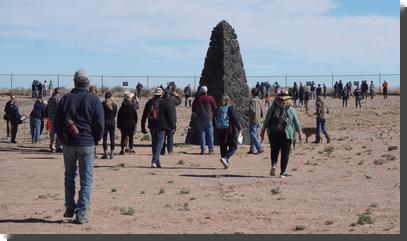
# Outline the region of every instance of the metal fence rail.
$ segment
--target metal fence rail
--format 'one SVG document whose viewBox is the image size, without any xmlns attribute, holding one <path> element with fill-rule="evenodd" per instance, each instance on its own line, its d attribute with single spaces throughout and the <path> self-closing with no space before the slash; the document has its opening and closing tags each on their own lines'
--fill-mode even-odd
<svg viewBox="0 0 407 241">
<path fill-rule="evenodd" d="M 253 88 L 257 82 L 264 82 L 268 81 L 271 84 L 277 82 L 282 86 L 288 87 L 292 86 L 294 82 L 301 82 L 304 84 L 309 81 L 313 81 L 317 84 L 325 84 L 332 89 L 336 81 L 342 80 L 342 82 L 367 80 L 369 84 L 373 80 L 375 87 L 380 89 L 382 83 L 385 79 L 391 85 L 389 87 L 400 86 L 400 73 L 388 73 L 384 74 L 380 73 L 377 74 L 341 74 L 319 75 L 259 75 L 247 76 L 248 85 Z M 145 88 L 149 89 L 152 87 L 161 85 L 165 86 L 169 82 L 174 81 L 181 89 L 189 83 L 194 90 L 198 87 L 200 76 L 192 75 L 91 75 L 91 84 L 101 88 L 110 88 L 119 86 L 123 86 L 123 82 L 128 82 L 127 88 L 135 88 L 139 81 Z M 0 73 L 0 88 L 11 92 L 17 88 L 31 88 L 32 80 L 48 81 L 52 81 L 54 87 L 60 87 L 73 88 L 73 75 L 61 74 L 52 74 L 8 73 Z"/>
</svg>

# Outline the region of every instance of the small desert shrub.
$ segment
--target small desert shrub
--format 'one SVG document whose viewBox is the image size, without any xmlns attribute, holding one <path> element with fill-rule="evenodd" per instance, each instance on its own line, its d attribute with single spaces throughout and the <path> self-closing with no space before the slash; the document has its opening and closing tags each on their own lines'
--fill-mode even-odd
<svg viewBox="0 0 407 241">
<path fill-rule="evenodd" d="M 377 208 L 378 206 L 378 204 L 376 203 L 372 203 L 370 206 L 370 208 Z"/>
<path fill-rule="evenodd" d="M 183 160 L 179 160 L 177 163 L 177 165 L 184 165 L 184 161 Z"/>
<path fill-rule="evenodd" d="M 145 191 L 141 191 L 140 194 L 145 194 Z"/>
<path fill-rule="evenodd" d="M 325 152 L 329 154 L 333 152 L 334 148 L 335 147 L 329 146 L 325 148 L 324 151 Z"/>
<path fill-rule="evenodd" d="M 186 201 L 184 204 L 184 210 L 189 211 L 190 210 L 189 205 L 188 201 L 187 203 Z"/>
<path fill-rule="evenodd" d="M 161 194 L 165 193 L 165 189 L 164 188 L 160 188 L 159 193 L 157 194 Z"/>
<path fill-rule="evenodd" d="M 111 190 L 112 194 L 113 192 L 117 192 L 117 189 L 116 188 L 112 188 Z"/>
<path fill-rule="evenodd" d="M 334 222 L 330 220 L 329 220 L 325 222 L 325 225 L 332 225 Z"/>
<path fill-rule="evenodd" d="M 149 134 L 146 134 L 141 137 L 141 141 L 151 141 L 151 138 Z"/>
<path fill-rule="evenodd" d="M 272 188 L 271 191 L 271 192 L 273 195 L 281 193 L 280 187 L 274 187 L 276 188 Z"/>
<path fill-rule="evenodd" d="M 179 194 L 189 194 L 190 192 L 190 190 L 185 188 L 183 188 L 180 192 Z"/>
<path fill-rule="evenodd" d="M 295 230 L 296 231 L 301 231 L 305 229 L 305 226 L 303 225 L 296 225 Z"/>
<path fill-rule="evenodd" d="M 175 182 L 171 180 L 167 182 L 167 183 L 171 184 Z"/>
<path fill-rule="evenodd" d="M 397 150 L 399 148 L 396 146 L 389 146 L 388 148 L 388 152 L 389 151 Z"/>
<path fill-rule="evenodd" d="M 369 224 L 373 224 L 374 222 L 374 220 L 371 214 L 372 213 L 366 212 L 364 213 L 359 215 L 359 217 L 357 223 L 360 225 Z"/>
<path fill-rule="evenodd" d="M 120 207 L 120 213 L 123 215 L 130 215 L 130 216 L 134 215 L 135 211 L 134 208 L 130 207 L 126 208 L 122 207 L 121 209 Z"/>
<path fill-rule="evenodd" d="M 373 162 L 375 165 L 382 165 L 386 162 L 382 159 L 378 159 Z"/>
</svg>

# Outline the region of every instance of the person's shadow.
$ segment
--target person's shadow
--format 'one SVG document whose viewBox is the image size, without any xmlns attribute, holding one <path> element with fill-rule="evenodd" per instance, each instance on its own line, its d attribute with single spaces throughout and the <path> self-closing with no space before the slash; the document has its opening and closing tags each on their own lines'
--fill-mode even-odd
<svg viewBox="0 0 407 241">
<path fill-rule="evenodd" d="M 62 220 L 50 220 L 34 218 L 28 218 L 26 219 L 4 219 L 0 220 L 0 223 L 42 223 L 61 224 L 65 222 Z"/>
</svg>

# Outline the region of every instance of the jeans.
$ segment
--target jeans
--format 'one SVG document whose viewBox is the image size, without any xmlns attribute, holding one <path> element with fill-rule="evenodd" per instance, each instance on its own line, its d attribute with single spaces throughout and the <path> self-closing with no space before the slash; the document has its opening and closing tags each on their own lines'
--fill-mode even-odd
<svg viewBox="0 0 407 241">
<path fill-rule="evenodd" d="M 287 139 L 285 135 L 285 132 L 275 132 L 271 131 L 269 136 L 269 140 L 271 149 L 271 162 L 273 167 L 277 164 L 278 156 L 281 150 L 281 169 L 280 174 L 281 174 L 285 173 L 288 163 L 291 145 L 292 141 L 291 139 Z"/>
<path fill-rule="evenodd" d="M 250 123 L 249 125 L 250 139 L 251 142 L 250 147 L 250 151 L 255 152 L 256 150 L 258 151 L 263 150 L 263 147 L 259 141 L 258 136 L 259 126 L 260 128 L 259 124 L 254 123 Z"/>
<path fill-rule="evenodd" d="M 200 139 L 200 146 L 202 152 L 203 150 L 204 152 L 205 148 L 207 142 L 208 144 L 209 151 L 214 151 L 214 129 L 212 123 L 213 122 L 206 123 L 202 123 L 198 122 L 199 135 Z"/>
<path fill-rule="evenodd" d="M 323 133 L 327 139 L 329 137 L 328 132 L 325 125 L 326 120 L 324 119 L 317 118 L 316 121 L 316 141 L 319 142 L 320 140 L 320 132 L 322 128 Z"/>
<path fill-rule="evenodd" d="M 156 128 L 151 128 L 150 131 L 151 136 L 152 140 L 152 152 L 153 156 L 152 159 L 152 163 L 160 164 L 160 155 L 163 144 L 164 139 L 165 135 L 165 130 L 163 130 Z"/>
<path fill-rule="evenodd" d="M 93 165 L 95 156 L 94 151 L 95 146 L 67 146 L 63 146 L 63 151 L 65 170 L 65 206 L 70 209 L 75 209 L 76 214 L 85 215 L 88 208 L 89 207 L 90 195 L 92 191 L 93 177 Z M 80 189 L 79 193 L 79 197 L 77 203 L 75 203 L 75 178 L 77 174 L 77 162 L 79 162 Z"/>
<path fill-rule="evenodd" d="M 173 152 L 173 143 L 174 135 L 170 130 L 166 130 L 165 133 L 163 140 L 163 144 L 162 146 L 161 153 L 165 154 L 165 150 L 167 146 L 167 149 L 168 153 Z"/>
<path fill-rule="evenodd" d="M 41 133 L 41 119 L 35 118 L 30 118 L 31 135 L 32 139 L 32 143 L 35 144 L 39 142 Z"/>
</svg>

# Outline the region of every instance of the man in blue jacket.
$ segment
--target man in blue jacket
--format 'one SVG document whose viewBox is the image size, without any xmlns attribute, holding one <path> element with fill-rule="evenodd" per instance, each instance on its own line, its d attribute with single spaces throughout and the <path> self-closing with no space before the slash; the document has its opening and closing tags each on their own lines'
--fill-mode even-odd
<svg viewBox="0 0 407 241">
<path fill-rule="evenodd" d="M 62 97 L 58 105 L 54 126 L 58 137 L 63 142 L 63 152 L 65 168 L 65 202 L 66 210 L 63 216 L 71 218 L 76 214 L 75 224 L 83 224 L 88 221 L 86 212 L 89 206 L 90 194 L 92 190 L 93 178 L 94 148 L 98 141 L 102 138 L 104 127 L 104 112 L 103 107 L 98 97 L 88 92 L 89 82 L 89 78 L 85 70 L 81 69 L 75 73 L 74 78 L 75 88 L 68 94 Z M 75 193 L 75 180 L 77 168 L 77 161 L 79 166 L 80 186 L 79 197 L 76 204 L 74 199 Z"/>
</svg>

